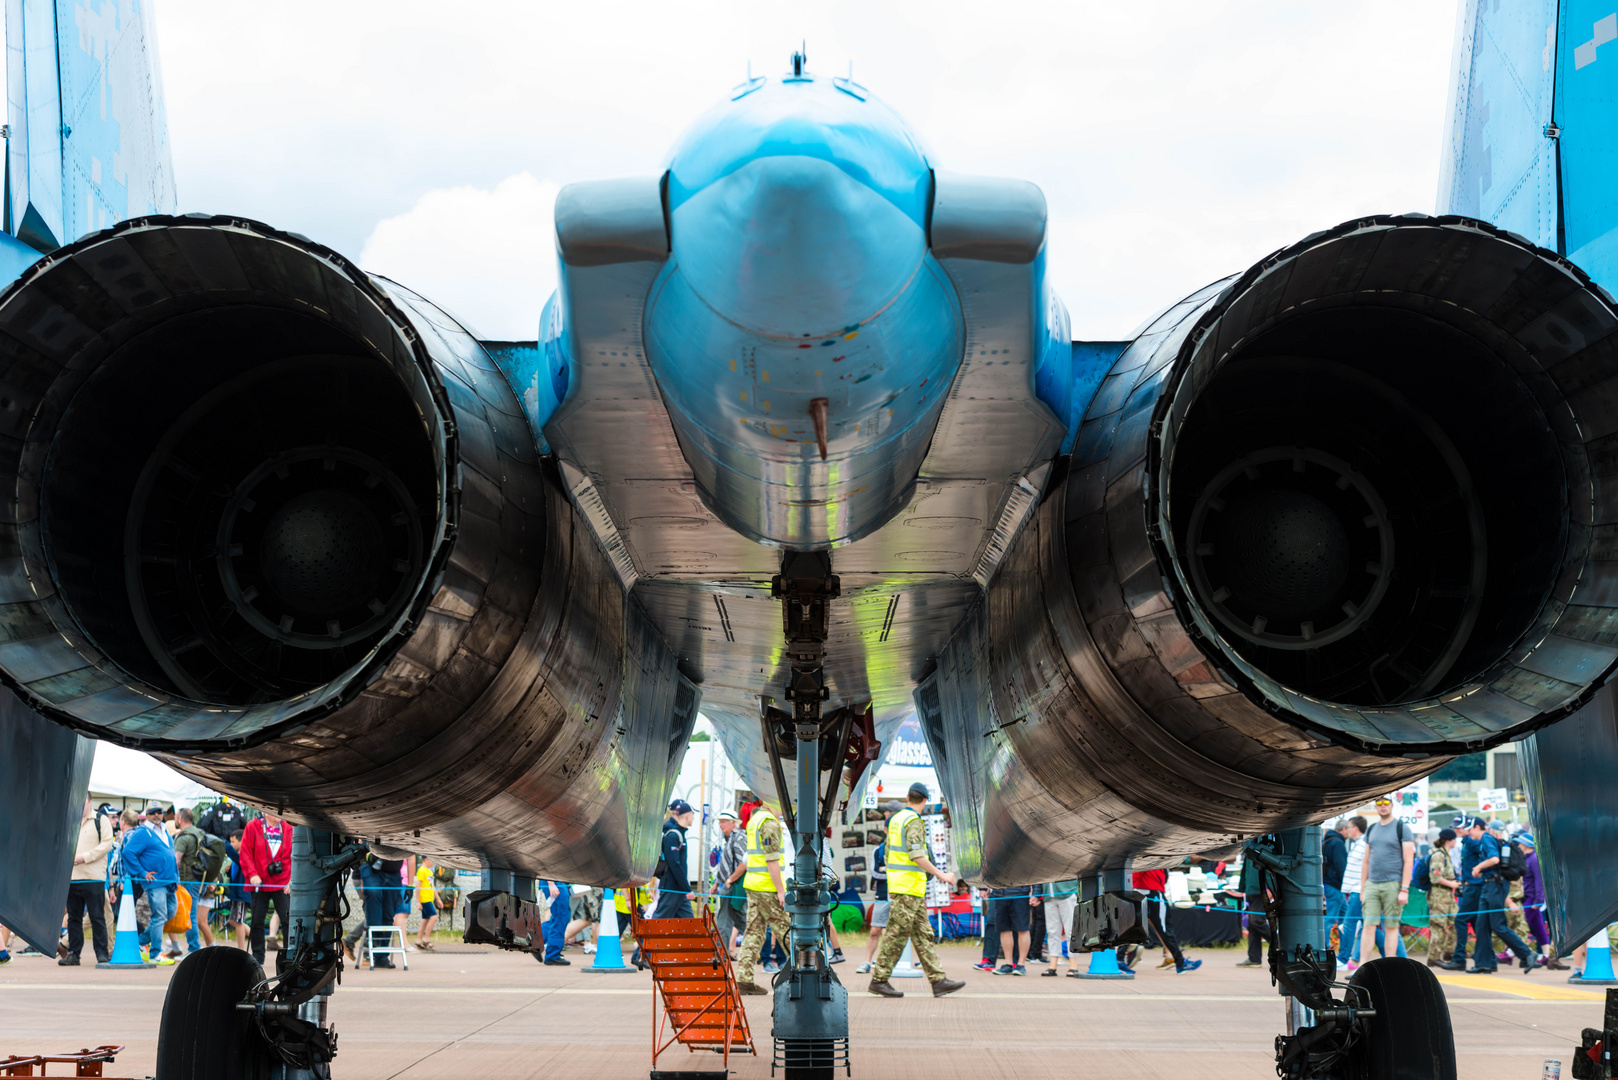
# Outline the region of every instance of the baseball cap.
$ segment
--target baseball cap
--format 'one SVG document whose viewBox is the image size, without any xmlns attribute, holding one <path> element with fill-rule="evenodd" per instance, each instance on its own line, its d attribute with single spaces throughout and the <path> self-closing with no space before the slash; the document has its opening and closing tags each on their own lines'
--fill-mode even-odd
<svg viewBox="0 0 1618 1080">
<path fill-rule="evenodd" d="M 1504 830 L 1505 826 L 1503 821 L 1499 819 L 1492 819 L 1487 823 L 1486 828 L 1492 831 L 1500 831 Z"/>
<path fill-rule="evenodd" d="M 1525 846 L 1532 847 L 1537 846 L 1535 839 L 1531 834 L 1525 831 L 1516 838 L 1518 843 Z"/>
<path fill-rule="evenodd" d="M 913 797 L 917 797 L 925 799 L 930 797 L 930 792 L 926 785 L 920 782 L 916 782 L 909 786 L 909 795 Z"/>
<path fill-rule="evenodd" d="M 723 810 L 718 813 L 717 818 L 719 820 L 730 820 L 734 821 L 738 820 L 738 815 L 730 810 Z"/>
<path fill-rule="evenodd" d="M 1457 834 L 1453 828 L 1444 828 L 1439 831 L 1438 838 L 1440 842 L 1452 840 L 1457 838 Z"/>
<path fill-rule="evenodd" d="M 678 814 L 683 814 L 691 812 L 693 808 L 686 800 L 676 798 L 669 805 L 669 809 Z"/>
<path fill-rule="evenodd" d="M 889 800 L 881 805 L 880 809 L 886 812 L 898 812 L 904 809 L 903 804 L 897 800 Z"/>
</svg>

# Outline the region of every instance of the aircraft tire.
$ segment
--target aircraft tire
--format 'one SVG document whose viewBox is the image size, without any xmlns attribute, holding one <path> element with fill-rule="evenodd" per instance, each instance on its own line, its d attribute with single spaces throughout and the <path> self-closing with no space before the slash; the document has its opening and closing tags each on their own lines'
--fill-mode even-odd
<svg viewBox="0 0 1618 1080">
<path fill-rule="evenodd" d="M 156 1067 L 156 1080 L 267 1080 L 274 1060 L 247 1014 L 237 1012 L 234 1006 L 265 978 L 262 966 L 248 953 L 231 947 L 211 946 L 189 954 L 175 967 L 166 995 L 159 1028 Z"/>
<path fill-rule="evenodd" d="M 1365 988 L 1378 1015 L 1369 1021 L 1364 1038 L 1352 1051 L 1358 1068 L 1349 1074 L 1367 1080 L 1457 1080 L 1457 1070 L 1453 1033 L 1445 996 L 1435 976 L 1425 964 L 1409 958 L 1390 957 L 1373 960 L 1355 972 L 1349 983 Z"/>
</svg>

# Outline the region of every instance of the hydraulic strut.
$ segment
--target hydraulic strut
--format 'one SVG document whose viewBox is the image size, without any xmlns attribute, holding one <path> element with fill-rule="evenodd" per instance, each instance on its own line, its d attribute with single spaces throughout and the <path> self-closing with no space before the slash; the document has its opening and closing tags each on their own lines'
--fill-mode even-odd
<svg viewBox="0 0 1618 1080">
<path fill-rule="evenodd" d="M 847 1060 L 847 995 L 830 968 L 824 925 L 831 906 L 831 889 L 821 872 L 821 852 L 855 714 L 851 707 L 826 716 L 824 706 L 829 697 L 824 670 L 830 603 L 840 595 L 840 582 L 832 573 L 829 553 L 791 553 L 783 557 L 782 572 L 772 580 L 772 597 L 783 601 L 783 627 L 791 675 L 786 694 L 791 716 L 764 713 L 765 740 L 784 813 L 792 823 L 795 856 L 786 889 L 791 931 L 788 965 L 774 983 L 774 1037 L 777 1063 L 785 1066 L 787 1077 L 815 1075 Z M 788 735 L 796 756 L 795 800 L 789 795 L 781 752 L 786 739 Z M 824 793 L 820 787 L 823 747 L 831 749 L 831 778 Z"/>
<path fill-rule="evenodd" d="M 342 953 L 338 943 L 344 918 L 343 880 L 346 872 L 360 863 L 367 848 L 354 842 L 340 847 L 333 833 L 300 825 L 293 829 L 291 851 L 292 866 L 289 925 L 284 928 L 285 940 L 276 975 L 251 990 L 236 1009 L 251 1016 L 258 1037 L 271 1049 L 275 1062 L 272 1080 L 327 1080 L 336 1050 L 336 1033 L 328 1024 L 327 1003 L 340 977 Z"/>
<path fill-rule="evenodd" d="M 1271 938 L 1269 952 L 1272 979 L 1287 998 L 1287 1033 L 1276 1038 L 1277 1074 L 1285 1080 L 1336 1080 L 1351 1073 L 1353 1052 L 1364 1036 L 1366 1022 L 1376 1014 L 1360 987 L 1336 982 L 1335 957 L 1329 947 L 1325 931 L 1320 829 L 1310 826 L 1278 832 L 1249 843 L 1246 857 L 1259 870 L 1248 889 L 1250 900 L 1260 901 L 1268 912 Z M 1333 989 L 1343 990 L 1345 1001 L 1336 1000 Z"/>
</svg>

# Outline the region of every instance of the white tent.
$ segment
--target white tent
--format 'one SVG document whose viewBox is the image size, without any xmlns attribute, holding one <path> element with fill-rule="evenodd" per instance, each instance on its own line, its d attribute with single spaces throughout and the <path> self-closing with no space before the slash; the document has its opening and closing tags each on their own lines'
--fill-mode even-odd
<svg viewBox="0 0 1618 1080">
<path fill-rule="evenodd" d="M 168 805 L 192 805 L 203 800 L 215 798 L 215 793 L 142 752 L 99 740 L 96 744 L 89 789 L 91 797 L 98 802 L 110 799 L 137 806 L 158 802 Z"/>
</svg>

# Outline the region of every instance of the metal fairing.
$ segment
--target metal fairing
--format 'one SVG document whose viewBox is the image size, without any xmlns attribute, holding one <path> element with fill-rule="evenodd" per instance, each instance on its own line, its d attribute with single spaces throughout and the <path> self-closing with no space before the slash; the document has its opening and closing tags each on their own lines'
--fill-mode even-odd
<svg viewBox="0 0 1618 1080">
<path fill-rule="evenodd" d="M 560 195 L 556 214 L 562 282 L 543 331 L 542 349 L 565 349 L 572 383 L 546 431 L 578 509 L 688 670 L 701 674 L 704 713 L 714 720 L 724 746 L 755 790 L 774 790 L 758 726 L 760 699 L 781 701 L 788 670 L 782 659 L 780 606 L 768 593 L 780 553 L 729 528 L 705 495 L 674 431 L 661 380 L 648 359 L 640 314 L 668 255 L 657 181 L 648 179 L 572 185 Z M 873 701 L 879 738 L 885 743 L 910 710 L 914 685 L 994 573 L 1009 544 L 1032 511 L 1065 430 L 1035 392 L 1036 374 L 1054 355 L 1069 355 L 1065 314 L 1044 283 L 1044 200 L 1032 185 L 939 174 L 934 189 L 932 251 L 959 301 L 964 329 L 963 354 L 907 501 L 880 529 L 835 551 L 844 599 L 833 607 L 826 668 L 835 706 Z"/>
<path fill-rule="evenodd" d="M 70 877 L 94 753 L 94 742 L 41 718 L 9 691 L 0 690 L 0 810 L 7 824 L 0 832 L 0 858 L 16 870 L 0 877 L 0 923 L 47 956 L 54 952 L 60 929 L 64 882 Z"/>
<path fill-rule="evenodd" d="M 1583 709 L 1551 726 L 1539 730 L 1518 745 L 1524 761 L 1530 813 L 1542 877 L 1546 886 L 1547 914 L 1558 954 L 1566 955 L 1611 923 L 1618 914 L 1618 900 L 1614 900 L 1610 869 L 1614 845 L 1618 840 L 1618 811 L 1614 808 L 1609 780 L 1618 765 L 1618 711 L 1612 686 L 1607 686 Z"/>
</svg>

